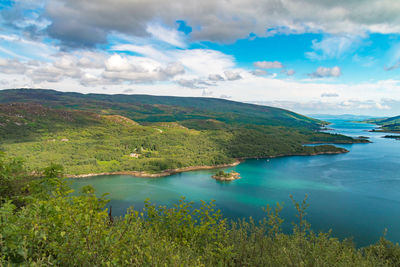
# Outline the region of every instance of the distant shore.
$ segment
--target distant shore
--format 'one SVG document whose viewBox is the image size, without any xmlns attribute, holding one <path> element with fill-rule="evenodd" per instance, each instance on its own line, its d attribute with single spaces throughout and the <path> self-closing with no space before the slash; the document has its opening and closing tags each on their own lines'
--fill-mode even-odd
<svg viewBox="0 0 400 267">
<path fill-rule="evenodd" d="M 249 159 L 267 159 L 283 157 L 296 156 L 308 156 L 325 155 L 344 154 L 350 152 L 346 149 L 343 148 L 339 151 L 333 151 L 317 152 L 308 154 L 308 153 L 287 154 L 281 154 L 272 156 L 264 157 L 256 158 L 258 157 L 251 157 L 245 158 L 247 157 L 239 158 L 240 161 L 243 161 Z"/>
<path fill-rule="evenodd" d="M 378 129 L 373 129 L 368 131 L 368 132 L 372 132 L 385 133 L 395 133 L 400 134 L 400 131 L 394 130 L 387 130 L 380 128 L 376 128 Z"/>
<path fill-rule="evenodd" d="M 283 154 L 259 158 L 255 157 L 242 158 L 238 158 L 235 162 L 227 164 L 199 166 L 193 166 L 174 169 L 167 170 L 157 173 L 150 173 L 143 171 L 120 171 L 114 172 L 94 173 L 73 175 L 69 174 L 66 175 L 67 178 L 89 178 L 97 176 L 110 175 L 127 175 L 136 177 L 149 178 L 156 178 L 169 176 L 174 174 L 192 171 L 214 169 L 231 167 L 236 166 L 242 162 L 248 159 L 263 159 L 283 157 L 290 156 L 306 156 L 325 155 L 342 154 L 350 151 L 343 149 L 339 151 L 332 151 L 318 152 L 309 154 L 305 153 L 293 154 Z"/>
</svg>

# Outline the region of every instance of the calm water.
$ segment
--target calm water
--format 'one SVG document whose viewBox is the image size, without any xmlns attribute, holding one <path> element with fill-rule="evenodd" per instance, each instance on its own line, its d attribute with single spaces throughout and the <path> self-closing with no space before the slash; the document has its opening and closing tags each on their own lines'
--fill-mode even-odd
<svg viewBox="0 0 400 267">
<path fill-rule="evenodd" d="M 285 229 L 289 230 L 290 222 L 295 221 L 294 212 L 289 195 L 291 194 L 299 201 L 308 193 L 309 199 L 308 219 L 316 231 L 333 229 L 333 235 L 337 237 L 353 237 L 358 246 L 368 245 L 377 241 L 387 227 L 388 230 L 387 238 L 400 243 L 400 141 L 381 138 L 384 134 L 367 132 L 373 125 L 352 123 L 344 120 L 330 120 L 333 124 L 329 127 L 334 128 L 333 132 L 337 132 L 352 136 L 369 136 L 372 144 L 341 145 L 351 151 L 347 154 L 335 155 L 305 156 L 284 157 L 267 160 L 249 160 L 235 167 L 227 168 L 240 172 L 242 179 L 227 183 L 215 181 L 210 177 L 216 170 L 187 172 L 163 178 L 136 178 L 129 176 L 104 176 L 87 179 L 75 179 L 72 186 L 76 189 L 91 183 L 99 194 L 108 192 L 114 214 L 121 215 L 131 205 L 139 209 L 143 207 L 143 201 L 147 198 L 158 204 L 169 205 L 176 203 L 181 196 L 196 202 L 214 200 L 225 216 L 232 218 L 253 216 L 258 219 L 264 215 L 261 208 L 267 204 L 284 203 L 282 215 L 285 219 Z"/>
</svg>

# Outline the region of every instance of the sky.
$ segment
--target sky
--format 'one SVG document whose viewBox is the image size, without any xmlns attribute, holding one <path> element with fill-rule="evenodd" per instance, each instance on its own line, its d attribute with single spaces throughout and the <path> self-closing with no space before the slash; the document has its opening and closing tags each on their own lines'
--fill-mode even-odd
<svg viewBox="0 0 400 267">
<path fill-rule="evenodd" d="M 359 114 L 375 116 L 400 115 L 400 0 L 390 0 L 184 0 L 0 0 L 0 89 L 21 88 L 40 88 L 83 93 L 172 95 L 179 96 L 213 97 L 285 108 L 304 114 Z"/>
</svg>

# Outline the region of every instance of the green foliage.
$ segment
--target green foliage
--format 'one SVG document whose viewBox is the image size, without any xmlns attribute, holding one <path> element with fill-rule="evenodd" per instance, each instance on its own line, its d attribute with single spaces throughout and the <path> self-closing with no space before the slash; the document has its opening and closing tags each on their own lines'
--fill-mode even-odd
<svg viewBox="0 0 400 267">
<path fill-rule="evenodd" d="M 352 143 L 358 141 L 349 137 L 323 133 L 315 131 L 325 123 L 285 110 L 218 99 L 145 96 L 141 95 L 131 96 L 86 95 L 45 90 L 22 90 L 4 90 L 0 92 L 0 105 L 0 135 L 1 147 L 10 158 L 0 155 L 0 266 L 16 265 L 106 266 L 340 266 L 399 266 L 400 248 L 383 238 L 378 244 L 362 249 L 356 249 L 351 242 L 337 240 L 328 233 L 314 233 L 305 219 L 307 204 L 305 199 L 302 203 L 293 202 L 298 212 L 299 222 L 294 224 L 292 234 L 284 234 L 281 227 L 283 220 L 279 214 L 283 208 L 278 204 L 275 209 L 266 206 L 266 219 L 256 222 L 251 218 L 232 222 L 225 220 L 213 202 L 203 203 L 199 207 L 182 199 L 175 207 L 156 206 L 147 201 L 143 211 L 130 209 L 123 218 L 114 218 L 106 206 L 108 202 L 105 196 L 97 197 L 92 186 L 84 187 L 80 195 L 72 195 L 68 184 L 62 179 L 63 173 L 73 174 L 121 171 L 142 171 L 153 172 L 191 166 L 216 165 L 234 162 L 234 158 L 263 157 L 344 152 L 344 150 L 331 145 L 315 146 L 303 146 L 308 143 Z M 26 165 L 16 157 L 26 158 Z M 142 126 L 131 120 L 140 121 Z"/>
<path fill-rule="evenodd" d="M 221 170 L 217 172 L 216 175 L 216 176 L 225 177 L 227 173 L 226 173 L 222 170 Z"/>
<path fill-rule="evenodd" d="M 23 161 L 17 158 L 9 159 L 5 158 L 4 153 L 0 152 L 0 204 L 8 200 L 9 199 L 13 199 L 15 202 L 20 204 L 19 197 L 24 194 L 26 182 L 30 180 L 30 177 L 26 177 L 26 173 L 23 166 Z"/>
<path fill-rule="evenodd" d="M 236 158 L 253 158 L 289 155 L 308 155 L 331 152 L 344 152 L 344 150 L 333 146 L 307 147 L 302 145 L 309 143 L 353 143 L 359 141 L 342 135 L 333 135 L 316 131 L 324 122 L 306 117 L 283 109 L 241 103 L 219 99 L 166 97 L 138 95 L 132 96 L 104 95 L 84 95 L 76 93 L 63 93 L 50 90 L 20 90 L 1 90 L 0 96 L 0 115 L 0 147 L 8 156 L 23 157 L 27 160 L 28 171 L 35 172 L 46 167 L 47 162 L 64 165 L 66 173 L 70 175 L 124 171 L 144 171 L 152 173 L 184 167 L 227 164 L 234 162 Z M 143 125 L 134 122 L 140 121 Z"/>
<path fill-rule="evenodd" d="M 80 195 L 70 195 L 71 191 L 62 179 L 54 176 L 60 175 L 59 166 L 52 166 L 41 172 L 40 179 L 42 194 L 30 194 L 30 201 L 25 203 L 23 207 L 17 208 L 12 198 L 2 195 L 4 200 L 0 206 L 0 266 L 152 266 L 389 266 L 400 266 L 400 247 L 382 237 L 378 243 L 365 248 L 356 249 L 351 242 L 338 240 L 327 233 L 314 233 L 306 220 L 307 196 L 300 204 L 291 198 L 297 211 L 298 222 L 293 223 L 293 234 L 283 234 L 281 226 L 284 220 L 279 216 L 283 206 L 278 204 L 275 208 L 265 207 L 266 217 L 256 223 L 252 218 L 229 222 L 222 215 L 213 202 L 208 203 L 202 202 L 200 207 L 182 198 L 174 207 L 156 206 L 147 200 L 142 211 L 129 209 L 124 217 L 113 218 L 106 206 L 108 202 L 105 195 L 97 197 L 91 185 L 84 187 Z M 20 167 L 16 168 L 12 159 L 3 159 L 2 169 L 13 170 L 5 172 L 9 176 L 24 180 Z"/>
<path fill-rule="evenodd" d="M 236 123 L 241 123 L 263 125 L 297 127 L 303 127 L 311 129 L 317 129 L 325 122 L 310 118 L 282 109 L 264 106 L 248 104 L 221 99 L 213 98 L 178 97 L 166 96 L 134 95 L 113 95 L 66 93 L 58 92 L 53 90 L 25 89 L 16 89 L 14 90 L 2 90 L 0 93 L 0 103 L 39 103 L 52 108 L 70 108 L 94 112 L 100 114 L 118 114 L 139 122 L 168 122 L 192 120 L 215 120 L 229 124 Z"/>
<path fill-rule="evenodd" d="M 178 123 L 148 123 L 144 126 L 135 123 L 121 116 L 105 116 L 79 111 L 57 110 L 29 104 L 22 105 L 12 104 L 4 106 L 0 105 L 0 119 L 3 115 L 9 120 L 7 124 L 0 128 L 0 137 L 3 141 L 0 147 L 10 156 L 16 157 L 23 156 L 27 161 L 27 168 L 33 172 L 46 167 L 47 162 L 64 165 L 66 174 L 80 174 L 125 171 L 136 171 L 159 172 L 165 170 L 193 166 L 216 165 L 231 163 L 237 158 L 264 157 L 287 155 L 308 155 L 329 152 L 340 152 L 341 150 L 333 146 L 317 147 L 304 147 L 303 143 L 328 141 L 333 142 L 355 142 L 352 138 L 339 135 L 329 135 L 302 128 L 292 128 L 251 124 L 239 125 L 230 124 L 227 128 L 212 128 L 200 130 L 190 129 L 184 127 Z M 208 123 L 227 125 L 216 120 Z M 133 152 L 136 156 L 132 157 Z"/>
<path fill-rule="evenodd" d="M 49 178 L 62 177 L 64 169 L 62 165 L 60 164 L 51 163 L 49 167 L 44 168 L 43 173 L 44 177 Z"/>
<path fill-rule="evenodd" d="M 222 170 L 221 170 L 217 172 L 215 176 L 219 177 L 223 177 L 227 178 L 232 176 L 236 174 L 237 174 L 237 173 L 233 171 L 229 172 L 227 172 L 227 173 Z"/>
<path fill-rule="evenodd" d="M 371 123 L 376 124 L 381 126 L 380 130 L 382 131 L 389 132 L 400 132 L 400 116 L 396 116 L 394 117 L 386 118 L 372 119 L 366 120 L 362 122 L 369 123 Z"/>
</svg>

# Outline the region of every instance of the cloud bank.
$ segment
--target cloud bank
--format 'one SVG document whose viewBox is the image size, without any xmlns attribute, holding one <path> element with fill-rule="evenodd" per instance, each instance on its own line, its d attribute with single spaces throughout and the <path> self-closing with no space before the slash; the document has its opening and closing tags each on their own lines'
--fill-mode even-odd
<svg viewBox="0 0 400 267">
<path fill-rule="evenodd" d="M 263 1 L 253 0 L 204 0 L 200 2 L 196 0 L 172 0 L 168 1 L 160 0 L 97 0 L 95 4 L 92 0 L 67 0 L 35 1 L 21 0 L 15 5 L 13 10 L 3 15 L 3 19 L 8 21 L 16 27 L 24 28 L 32 37 L 46 34 L 53 38 L 60 40 L 63 46 L 70 47 L 90 47 L 107 42 L 107 37 L 110 33 L 115 32 L 141 37 L 157 34 L 158 38 L 172 45 L 180 47 L 184 45 L 179 39 L 179 32 L 174 35 L 164 33 L 154 26 L 155 21 L 172 28 L 177 28 L 177 21 L 184 21 L 192 30 L 190 35 L 193 40 L 204 40 L 218 42 L 232 42 L 238 39 L 247 38 L 251 33 L 260 36 L 266 36 L 281 33 L 323 32 L 336 35 L 341 34 L 361 34 L 366 32 L 379 33 L 400 33 L 400 2 L 384 0 L 360 0 L 337 1 L 303 0 L 267 0 Z M 33 6 L 40 7 L 41 13 L 36 15 L 36 22 L 29 25 L 21 23 L 24 14 L 22 10 Z M 314 46 L 323 49 L 328 40 Z M 346 46 L 346 38 L 341 41 Z"/>
</svg>

